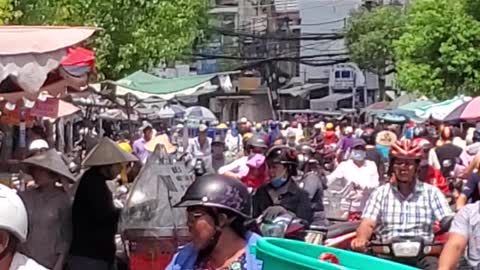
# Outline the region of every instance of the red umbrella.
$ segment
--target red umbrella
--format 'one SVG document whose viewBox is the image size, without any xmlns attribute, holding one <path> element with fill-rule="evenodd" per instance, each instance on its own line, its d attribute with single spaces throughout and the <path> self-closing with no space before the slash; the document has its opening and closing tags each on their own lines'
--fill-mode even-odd
<svg viewBox="0 0 480 270">
<path fill-rule="evenodd" d="M 480 97 L 475 97 L 470 101 L 463 104 L 450 113 L 443 121 L 449 122 L 447 121 L 468 120 L 476 120 L 480 119 Z"/>
</svg>

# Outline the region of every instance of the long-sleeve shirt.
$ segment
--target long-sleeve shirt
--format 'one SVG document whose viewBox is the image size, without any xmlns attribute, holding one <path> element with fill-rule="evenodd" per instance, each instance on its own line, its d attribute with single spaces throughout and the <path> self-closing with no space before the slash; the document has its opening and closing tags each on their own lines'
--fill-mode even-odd
<svg viewBox="0 0 480 270">
<path fill-rule="evenodd" d="M 60 255 L 67 256 L 70 246 L 72 232 L 71 213 L 71 200 L 68 194 L 61 189 L 57 189 L 48 191 L 37 189 L 34 189 L 19 193 L 26 207 L 28 215 L 28 233 L 27 242 L 20 244 L 20 252 L 28 256 L 47 268 L 53 269 Z"/>
<path fill-rule="evenodd" d="M 114 238 L 117 231 L 117 224 L 120 212 L 119 209 L 115 208 L 113 202 L 113 196 L 106 183 L 107 179 L 98 172 L 96 168 L 92 168 L 85 173 L 81 179 L 74 200 L 72 213 L 73 229 L 73 237 L 70 251 L 72 255 L 85 257 L 105 261 L 108 263 L 113 263 L 116 249 Z"/>
<path fill-rule="evenodd" d="M 374 162 L 366 160 L 363 166 L 359 167 L 350 159 L 339 164 L 339 166 L 331 174 L 327 176 L 327 181 L 328 185 L 338 180 L 346 180 L 346 185 L 338 194 L 343 194 L 343 198 L 341 202 L 342 207 L 348 206 L 347 211 L 354 212 L 361 212 L 363 209 L 372 191 L 379 186 L 379 178 L 378 171 Z"/>
</svg>

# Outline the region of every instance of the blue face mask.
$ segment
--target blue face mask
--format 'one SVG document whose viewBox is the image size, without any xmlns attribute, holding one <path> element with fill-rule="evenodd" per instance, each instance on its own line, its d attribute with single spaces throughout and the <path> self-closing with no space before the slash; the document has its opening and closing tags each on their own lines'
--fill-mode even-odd
<svg viewBox="0 0 480 270">
<path fill-rule="evenodd" d="M 287 179 L 282 177 L 278 177 L 274 179 L 269 183 L 275 188 L 278 188 L 284 184 L 287 180 Z"/>
<path fill-rule="evenodd" d="M 351 157 L 351 158 L 356 161 L 361 161 L 365 160 L 366 156 L 366 152 L 363 150 L 352 150 Z"/>
</svg>

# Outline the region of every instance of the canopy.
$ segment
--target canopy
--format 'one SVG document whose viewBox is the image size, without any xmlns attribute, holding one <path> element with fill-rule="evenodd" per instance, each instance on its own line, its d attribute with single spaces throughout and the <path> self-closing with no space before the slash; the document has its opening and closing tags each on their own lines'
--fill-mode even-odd
<svg viewBox="0 0 480 270">
<path fill-rule="evenodd" d="M 433 119 L 442 121 L 452 112 L 457 108 L 466 102 L 471 101 L 472 97 L 458 96 L 451 99 L 438 103 L 426 106 L 418 109 L 417 114 L 421 117 L 425 119 L 432 117 Z"/>
<path fill-rule="evenodd" d="M 24 26 L 0 26 L 0 40 L 2 40 L 0 47 L 0 82 L 11 76 L 15 83 L 25 91 L 29 93 L 38 93 L 40 89 L 44 84 L 47 79 L 47 75 L 53 70 L 59 67 L 61 63 L 67 55 L 67 48 L 80 43 L 90 37 L 95 32 L 95 28 L 77 27 Z"/>
<path fill-rule="evenodd" d="M 131 94 L 141 99 L 144 99 L 152 97 L 156 97 L 165 100 L 170 100 L 178 96 L 189 96 L 200 90 L 212 92 L 216 90 L 217 86 L 212 85 L 211 80 L 217 76 L 217 74 L 188 76 L 169 79 L 165 79 L 140 71 L 138 71 L 124 78 L 112 83 L 117 85 L 116 94 L 121 95 Z"/>
<path fill-rule="evenodd" d="M 300 86 L 296 86 L 284 89 L 279 89 L 278 92 L 279 94 L 290 95 L 295 97 L 299 96 L 303 98 L 305 98 L 311 91 L 322 88 L 328 86 L 328 84 L 319 83 L 315 83 L 311 84 L 312 83 L 308 83 Z"/>
<path fill-rule="evenodd" d="M 110 109 L 100 114 L 99 117 L 100 119 L 109 120 L 121 120 L 125 121 L 128 120 L 128 116 L 123 110 L 117 109 Z M 135 114 L 131 114 L 130 116 L 130 120 L 135 121 L 139 120 L 138 119 L 138 115 Z"/>
<path fill-rule="evenodd" d="M 476 97 L 470 100 L 471 101 L 466 102 L 459 106 L 443 119 L 445 121 L 469 120 L 479 120 L 480 118 L 480 97 Z"/>
<path fill-rule="evenodd" d="M 49 98 L 44 102 L 39 102 L 41 101 L 36 102 L 30 113 L 31 115 L 39 117 L 44 117 L 52 119 L 56 119 L 68 116 L 80 111 L 80 109 L 74 105 L 62 100 L 55 98 Z"/>
<path fill-rule="evenodd" d="M 194 107 L 190 107 L 185 110 L 185 117 L 189 120 L 209 121 L 216 121 L 217 117 L 208 109 L 204 107 L 200 106 L 192 106 Z"/>
<path fill-rule="evenodd" d="M 354 95 L 350 94 L 343 94 L 335 93 L 319 99 L 314 99 L 310 100 L 310 108 L 313 110 L 325 110 L 329 109 L 334 110 L 338 107 L 338 103 L 339 101 L 345 99 L 350 98 Z"/>
<path fill-rule="evenodd" d="M 396 109 L 399 107 L 415 101 L 417 100 L 417 96 L 415 94 L 411 94 L 405 94 L 395 99 L 391 102 L 387 108 L 387 109 L 391 110 Z"/>
</svg>

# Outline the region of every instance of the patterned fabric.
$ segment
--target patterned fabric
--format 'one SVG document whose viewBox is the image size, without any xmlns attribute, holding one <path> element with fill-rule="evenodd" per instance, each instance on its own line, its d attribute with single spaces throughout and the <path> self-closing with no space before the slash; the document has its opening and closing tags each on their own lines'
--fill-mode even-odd
<svg viewBox="0 0 480 270">
<path fill-rule="evenodd" d="M 377 238 L 383 242 L 387 242 L 396 237 L 422 237 L 429 242 L 433 241 L 434 236 L 433 231 L 433 225 L 435 221 L 440 221 L 445 217 L 453 215 L 452 211 L 449 206 L 444 196 L 438 188 L 417 180 L 415 191 L 406 198 L 399 192 L 395 184 L 388 183 L 378 188 L 369 199 L 363 212 L 362 218 L 366 218 L 375 220 L 377 225 L 376 232 Z"/>
<path fill-rule="evenodd" d="M 230 263 L 228 267 L 216 268 L 209 265 L 208 261 L 205 261 L 198 264 L 194 269 L 197 270 L 247 270 L 246 258 L 245 253 L 242 255 L 237 259 Z"/>
</svg>

